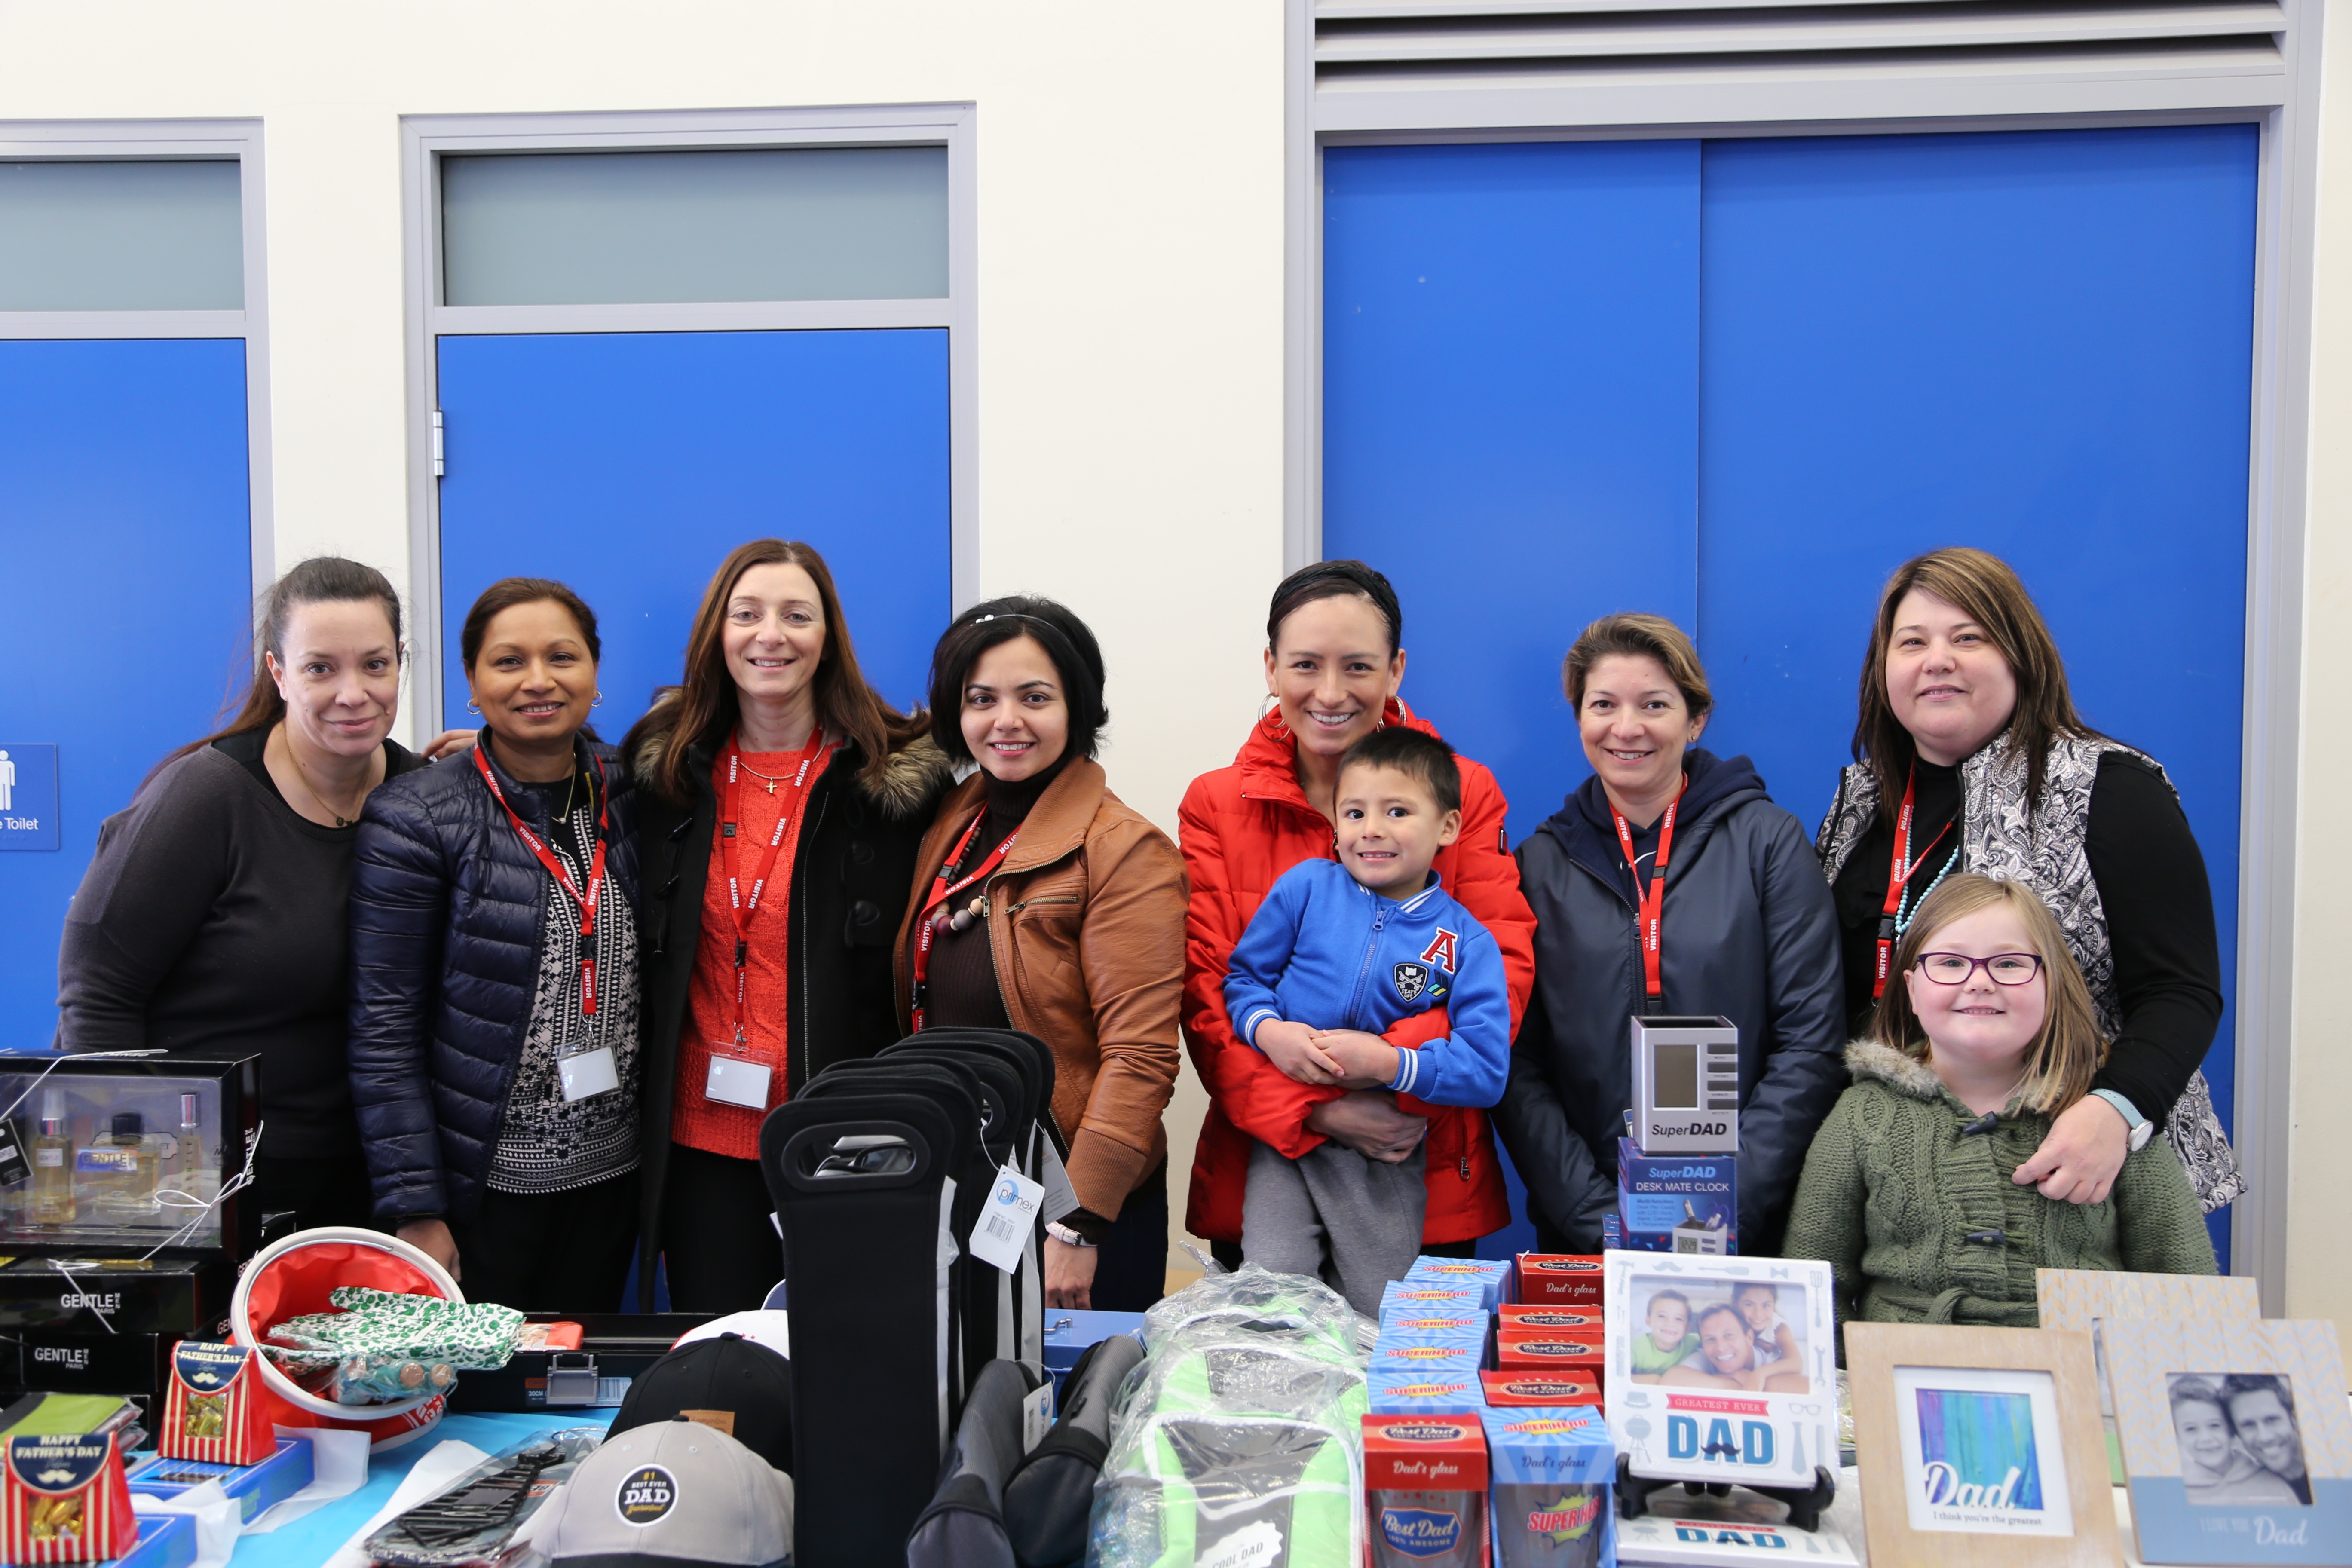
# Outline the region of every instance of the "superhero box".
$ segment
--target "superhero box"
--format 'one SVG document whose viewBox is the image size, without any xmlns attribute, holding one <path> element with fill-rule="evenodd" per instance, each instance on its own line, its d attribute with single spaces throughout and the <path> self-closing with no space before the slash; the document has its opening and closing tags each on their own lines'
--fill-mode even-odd
<svg viewBox="0 0 2352 1568">
<path fill-rule="evenodd" d="M 1492 1320 L 1483 1309 L 1462 1310 L 1450 1308 L 1433 1310 L 1411 1306 L 1383 1308 L 1378 1342 L 1384 1344 L 1469 1342 L 1485 1345 Z"/>
<path fill-rule="evenodd" d="M 1573 1333 L 1540 1329 L 1506 1330 L 1497 1335 L 1496 1367 L 1505 1371 L 1582 1371 L 1599 1376 L 1604 1364 L 1603 1340 L 1599 1333 Z"/>
<path fill-rule="evenodd" d="M 1491 1311 L 1506 1296 L 1511 1267 L 1508 1260 L 1444 1258 L 1423 1256 L 1417 1258 L 1405 1276 L 1406 1283 L 1416 1285 L 1465 1286 L 1481 1290 L 1483 1308 Z"/>
<path fill-rule="evenodd" d="M 1547 1369 L 1537 1371 L 1490 1371 L 1481 1374 L 1483 1391 L 1489 1408 L 1580 1406 L 1599 1412 L 1604 1403 L 1599 1372 Z"/>
<path fill-rule="evenodd" d="M 1407 1373 L 1375 1371 L 1368 1373 L 1367 1387 L 1370 1413 L 1380 1415 L 1475 1415 L 1486 1407 L 1479 1373 Z"/>
<path fill-rule="evenodd" d="M 1369 1370 L 1375 1373 L 1386 1371 L 1410 1374 L 1439 1373 L 1474 1377 L 1486 1366 L 1484 1342 L 1466 1341 L 1449 1342 L 1385 1344 L 1373 1352 Z"/>
<path fill-rule="evenodd" d="M 111 1435 L 96 1438 L 83 1436 L 21 1436 L 6 1439 L 0 1468 L 0 1561 L 11 1564 L 39 1564 L 103 1561 L 125 1556 L 138 1542 L 138 1531 L 121 1458 Z"/>
<path fill-rule="evenodd" d="M 1613 1489 L 1616 1453 L 1606 1426 L 1588 1408 L 1490 1409 L 1482 1419 L 1489 1448 L 1490 1516 L 1497 1564 L 1541 1564 L 1549 1568 L 1613 1568 L 1615 1562 Z"/>
<path fill-rule="evenodd" d="M 1604 1316 L 1600 1305 L 1577 1306 L 1533 1305 L 1521 1303 L 1505 1305 L 1498 1310 L 1500 1329 L 1537 1329 L 1599 1335 L 1604 1328 Z M 1597 1290 L 1599 1277 L 1597 1267 L 1593 1278 Z"/>
<path fill-rule="evenodd" d="M 1488 1479 L 1486 1441 L 1477 1415 L 1372 1415 L 1361 1419 L 1368 1540 L 1365 1562 L 1372 1568 L 1417 1568 L 1434 1563 L 1468 1568 L 1486 1568 L 1491 1562 L 1486 1510 Z"/>
<path fill-rule="evenodd" d="M 1622 1250 L 1675 1253 L 1697 1256 L 1727 1256 L 1738 1252 L 1735 1154 L 1643 1154 L 1630 1138 L 1619 1139 L 1619 1241 Z"/>
<path fill-rule="evenodd" d="M 1484 1310 L 1486 1291 L 1480 1284 L 1438 1284 L 1423 1281 L 1391 1280 L 1384 1286 L 1381 1301 L 1383 1316 L 1393 1307 L 1440 1311 L 1455 1310 L 1474 1313 Z"/>
<path fill-rule="evenodd" d="M 1601 1256 L 1522 1253 L 1515 1260 L 1516 1296 L 1519 1306 L 1583 1307 L 1601 1311 Z"/>
</svg>

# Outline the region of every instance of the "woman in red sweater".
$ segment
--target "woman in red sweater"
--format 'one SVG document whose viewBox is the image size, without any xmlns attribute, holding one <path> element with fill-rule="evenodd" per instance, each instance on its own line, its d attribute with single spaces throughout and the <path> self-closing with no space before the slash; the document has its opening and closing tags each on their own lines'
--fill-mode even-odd
<svg viewBox="0 0 2352 1568">
<path fill-rule="evenodd" d="M 1430 1106 L 1381 1090 L 1308 1087 L 1291 1080 L 1231 1031 L 1223 994 L 1232 949 L 1277 878 L 1301 859 L 1331 858 L 1338 763 L 1354 742 L 1386 723 L 1437 732 L 1396 699 L 1405 667 L 1400 605 L 1386 577 L 1358 561 L 1331 561 L 1301 569 L 1276 587 L 1270 612 L 1265 668 L 1274 706 L 1253 728 L 1232 765 L 1197 777 L 1179 808 L 1181 847 L 1190 880 L 1182 1024 L 1193 1062 L 1213 1100 L 1194 1162 L 1186 1224 L 1230 1267 L 1239 1264 L 1243 1198 L 1252 1138 L 1293 1159 L 1330 1138 L 1371 1158 L 1403 1159 L 1426 1136 L 1428 1205 L 1423 1249 L 1467 1256 L 1474 1242 L 1510 1222 L 1508 1203 L 1486 1113 L 1471 1109 Z M 1506 961 L 1514 1033 L 1533 983 L 1533 915 L 1522 896 L 1506 837 L 1506 801 L 1491 772 L 1462 758 L 1462 831 L 1435 861 L 1443 886 L 1494 934 Z M 1411 1045 L 1445 1033 L 1447 1016 L 1439 1008 L 1402 1022 L 1387 1037 Z"/>
</svg>

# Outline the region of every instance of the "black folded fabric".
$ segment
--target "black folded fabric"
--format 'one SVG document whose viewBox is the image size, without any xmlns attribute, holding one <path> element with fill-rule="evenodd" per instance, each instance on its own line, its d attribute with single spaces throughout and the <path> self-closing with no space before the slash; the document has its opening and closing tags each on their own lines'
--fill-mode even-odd
<svg viewBox="0 0 2352 1568">
<path fill-rule="evenodd" d="M 1142 1358 L 1142 1346 L 1131 1334 L 1117 1334 L 1087 1348 L 1064 1381 L 1057 1421 L 1045 1437 L 1026 1456 L 1003 1486 L 1003 1525 L 1019 1568 L 1066 1568 L 1084 1562 L 1094 1488 L 1108 1451 L 1112 1403 L 1120 1384 Z"/>
</svg>

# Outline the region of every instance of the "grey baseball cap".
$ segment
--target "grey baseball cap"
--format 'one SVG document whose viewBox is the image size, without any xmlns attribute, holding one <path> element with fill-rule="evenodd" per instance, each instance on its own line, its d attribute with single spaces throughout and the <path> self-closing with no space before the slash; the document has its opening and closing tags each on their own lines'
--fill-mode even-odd
<svg viewBox="0 0 2352 1568">
<path fill-rule="evenodd" d="M 735 1438 L 711 1426 L 681 1417 L 630 1429 L 610 1437 L 583 1462 L 546 1510 L 554 1516 L 532 1531 L 532 1544 L 558 1568 L 782 1568 L 793 1562 L 793 1482 Z"/>
</svg>

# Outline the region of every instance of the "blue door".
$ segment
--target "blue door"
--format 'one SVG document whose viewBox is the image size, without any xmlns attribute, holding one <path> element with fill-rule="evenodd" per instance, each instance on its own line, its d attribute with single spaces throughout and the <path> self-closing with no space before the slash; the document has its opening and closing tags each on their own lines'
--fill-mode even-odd
<svg viewBox="0 0 2352 1568">
<path fill-rule="evenodd" d="M 1601 327 L 1563 332 L 1558 288 L 1584 288 L 1583 310 L 1618 329 L 1660 312 L 1641 290 L 1600 277 L 1590 252 L 1629 244 L 1608 181 L 1627 143 L 1346 150 L 1327 154 L 1325 554 L 1364 556 L 1396 579 L 1407 607 L 1408 689 L 1466 753 L 1497 763 L 1522 836 L 1586 773 L 1555 680 L 1558 658 L 1587 618 L 1606 609 L 1656 609 L 1695 630 L 1719 701 L 1708 744 L 1753 756 L 1779 802 L 1812 825 L 1847 758 L 1856 677 L 1878 584 L 1904 558 L 1943 542 L 1981 544 L 2018 566 L 2057 631 L 2086 719 L 2166 763 L 2204 850 L 2225 944 L 2235 921 L 2256 132 L 2231 126 L 2029 133 L 1707 142 L 1684 165 L 1685 228 L 1645 239 L 1653 268 L 1677 237 L 1698 258 L 1686 326 L 1696 414 L 1657 407 L 1645 441 L 1620 436 L 1601 455 L 1626 468 L 1682 441 L 1695 477 L 1688 510 L 1638 529 L 1606 522 L 1612 473 L 1566 472 L 1557 455 L 1563 421 L 1625 408 L 1657 367 L 1627 357 Z M 1492 260 L 1516 281 L 1479 331 L 1449 328 L 1443 262 L 1457 256 Z M 1543 436 L 1470 446 L 1446 419 L 1403 417 L 1433 387 L 1474 390 L 1508 406 L 1478 421 L 1491 434 L 1532 413 Z M 2234 1035 L 2226 1016 L 2207 1068 L 2228 1121 Z M 1548 172 L 1514 198 L 1491 196 L 1504 159 Z M 1361 279 L 1406 276 L 1374 314 Z M 1546 499 L 1518 509 L 1486 502 L 1510 492 Z M 1526 242 L 1538 213 L 1552 229 L 1549 244 Z"/>
<path fill-rule="evenodd" d="M 47 753 L 23 750 L 54 745 L 57 788 L 55 847 L 0 853 L 0 1050 L 45 1049 L 55 1034 L 58 944 L 67 907 L 87 868 L 101 820 L 127 805 L 139 782 L 167 752 L 206 732 L 225 701 L 248 679 L 252 590 L 244 344 L 241 340 L 2 341 L 0 346 L 0 748 L 46 773 Z M 26 769 L 12 781 L 23 802 L 47 792 Z"/>
<path fill-rule="evenodd" d="M 508 574 L 554 577 L 572 586 L 598 615 L 604 648 L 597 731 L 616 742 L 660 687 L 678 681 L 690 620 L 711 574 L 729 550 L 748 540 L 772 535 L 815 544 L 834 572 L 866 676 L 888 700 L 903 707 L 920 701 L 929 651 L 950 610 L 950 458 L 947 333 L 940 329 L 443 337 L 439 342 L 439 399 L 446 429 L 440 530 L 445 721 L 472 724 L 458 639 L 467 608 L 484 587 Z"/>
</svg>

